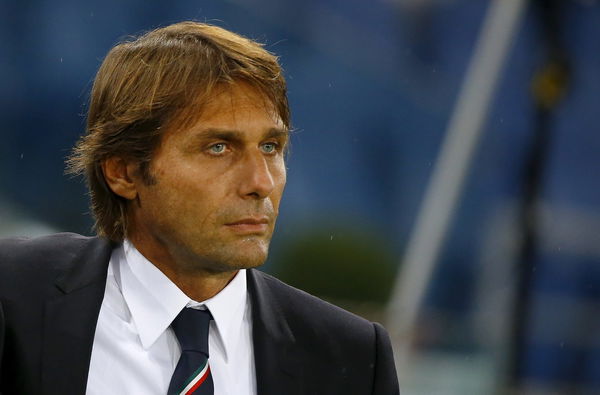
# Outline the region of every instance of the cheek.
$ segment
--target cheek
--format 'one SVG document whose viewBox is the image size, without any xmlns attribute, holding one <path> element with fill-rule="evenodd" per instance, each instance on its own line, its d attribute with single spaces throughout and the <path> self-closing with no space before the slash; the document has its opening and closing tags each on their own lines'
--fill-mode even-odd
<svg viewBox="0 0 600 395">
<path fill-rule="evenodd" d="M 274 191 L 272 195 L 272 200 L 275 208 L 278 208 L 286 183 L 287 176 L 286 171 L 285 165 L 282 165 L 278 172 L 273 174 L 274 179 L 276 186 Z"/>
<path fill-rule="evenodd" d="M 285 186 L 287 179 L 287 172 L 285 162 L 283 162 L 280 167 L 279 180 L 281 187 L 282 191 Z"/>
<path fill-rule="evenodd" d="M 287 177 L 286 170 L 286 163 L 283 158 L 280 157 L 280 158 L 273 163 L 271 169 L 272 174 L 274 178 L 278 184 L 285 185 L 286 181 L 286 175 Z"/>
</svg>

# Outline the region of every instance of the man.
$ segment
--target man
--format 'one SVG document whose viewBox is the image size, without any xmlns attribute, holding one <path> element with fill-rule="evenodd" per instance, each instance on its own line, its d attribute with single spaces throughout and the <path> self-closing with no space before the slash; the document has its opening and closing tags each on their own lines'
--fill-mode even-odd
<svg viewBox="0 0 600 395">
<path fill-rule="evenodd" d="M 254 269 L 265 261 L 286 179 L 285 157 L 290 123 L 285 82 L 276 58 L 254 42 L 218 27 L 185 21 L 149 33 L 113 48 L 101 65 L 92 90 L 86 131 L 68 162 L 70 172 L 86 174 L 98 237 L 89 238 L 69 233 L 33 239 L 12 239 L 0 241 L 0 392 L 7 394 L 273 394 L 399 394 L 389 337 L 384 329 L 291 287 Z"/>
</svg>

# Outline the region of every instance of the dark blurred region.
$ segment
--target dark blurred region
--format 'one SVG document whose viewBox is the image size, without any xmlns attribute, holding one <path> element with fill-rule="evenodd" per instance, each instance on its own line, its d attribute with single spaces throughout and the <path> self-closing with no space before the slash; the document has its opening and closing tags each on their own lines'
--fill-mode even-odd
<svg viewBox="0 0 600 395">
<path fill-rule="evenodd" d="M 173 22 L 192 19 L 216 24 L 260 41 L 280 56 L 286 72 L 294 127 L 287 185 L 271 256 L 265 269 L 304 289 L 373 319 L 385 320 L 384 311 L 437 156 L 490 1 L 456 0 L 218 0 L 163 2 L 96 0 L 0 1 L 0 136 L 0 234 L 31 235 L 63 230 L 92 234 L 84 181 L 64 176 L 64 159 L 83 130 L 88 94 L 95 72 L 110 47 L 124 37 Z M 401 386 L 409 393 L 465 394 L 516 391 L 525 394 L 600 393 L 600 246 L 600 179 L 594 169 L 600 168 L 600 135 L 597 127 L 600 80 L 600 4 L 592 0 L 552 1 L 557 10 L 550 19 L 532 0 L 518 28 L 494 96 L 464 191 L 420 310 L 414 356 L 409 370 L 400 372 Z M 547 105 L 539 101 L 559 90 L 561 96 Z"/>
</svg>

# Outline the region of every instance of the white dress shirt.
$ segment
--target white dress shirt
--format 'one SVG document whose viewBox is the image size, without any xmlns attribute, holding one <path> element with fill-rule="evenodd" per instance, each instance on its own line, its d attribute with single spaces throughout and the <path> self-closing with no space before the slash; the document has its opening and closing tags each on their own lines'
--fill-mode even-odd
<svg viewBox="0 0 600 395">
<path fill-rule="evenodd" d="M 209 361 L 214 383 L 215 395 L 256 395 L 255 365 L 252 338 L 251 308 L 248 296 L 245 270 L 240 270 L 234 279 L 220 292 L 210 299 L 200 302 L 191 300 L 127 240 L 114 250 L 110 258 L 106 288 L 95 333 L 87 386 L 87 394 L 95 395 L 118 394 L 165 395 L 181 353 L 180 347 L 170 324 L 184 307 L 208 308 L 213 316 L 209 331 Z"/>
</svg>

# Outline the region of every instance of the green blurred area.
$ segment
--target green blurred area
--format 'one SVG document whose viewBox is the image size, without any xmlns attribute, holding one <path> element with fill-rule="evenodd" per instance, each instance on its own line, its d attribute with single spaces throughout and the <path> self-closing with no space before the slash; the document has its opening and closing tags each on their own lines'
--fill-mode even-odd
<svg viewBox="0 0 600 395">
<path fill-rule="evenodd" d="M 284 244 L 277 260 L 273 265 L 272 272 L 280 279 L 296 287 L 358 313 L 367 305 L 372 310 L 382 310 L 389 297 L 394 279 L 395 268 L 393 255 L 381 238 L 369 232 L 361 232 L 351 228 L 337 228 L 333 230 L 325 226 L 302 231 Z"/>
</svg>

